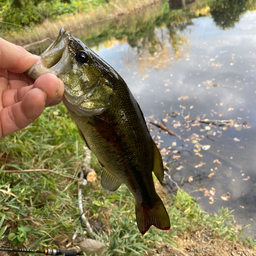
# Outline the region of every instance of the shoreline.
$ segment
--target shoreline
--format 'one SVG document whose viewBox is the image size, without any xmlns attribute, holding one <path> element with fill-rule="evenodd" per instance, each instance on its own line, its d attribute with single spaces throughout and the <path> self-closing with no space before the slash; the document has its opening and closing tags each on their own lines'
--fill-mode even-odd
<svg viewBox="0 0 256 256">
<path fill-rule="evenodd" d="M 144 0 L 139 3 L 133 0 L 131 0 L 127 3 L 128 7 L 123 5 L 123 2 L 121 2 L 122 6 L 118 6 L 113 3 L 111 3 L 104 5 L 100 5 L 97 10 L 91 13 L 79 13 L 74 15 L 70 14 L 57 17 L 57 20 L 51 21 L 53 20 L 46 19 L 42 24 L 36 25 L 32 28 L 27 27 L 20 31 L 16 31 L 4 33 L 0 36 L 6 40 L 11 42 L 22 46 L 25 48 L 41 43 L 51 38 L 55 38 L 58 33 L 60 28 L 64 27 L 67 32 L 69 33 L 75 30 L 81 29 L 98 23 L 117 18 L 134 13 L 138 12 L 145 8 L 149 8 L 162 2 L 162 0 Z"/>
</svg>

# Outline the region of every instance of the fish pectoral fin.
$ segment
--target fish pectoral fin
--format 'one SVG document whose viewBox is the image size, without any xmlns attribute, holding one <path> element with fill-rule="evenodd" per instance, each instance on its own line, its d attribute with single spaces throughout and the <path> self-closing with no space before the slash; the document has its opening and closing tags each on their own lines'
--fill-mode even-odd
<svg viewBox="0 0 256 256">
<path fill-rule="evenodd" d="M 157 178 L 160 182 L 161 184 L 163 181 L 164 176 L 163 165 L 162 158 L 160 153 L 155 143 L 153 141 L 154 147 L 153 145 L 154 149 L 154 162 L 153 171 Z"/>
<path fill-rule="evenodd" d="M 103 188 L 110 191 L 114 191 L 118 189 L 120 187 L 121 183 L 121 182 L 107 171 L 106 170 L 104 167 L 103 170 L 101 177 L 101 184 Z"/>
<path fill-rule="evenodd" d="M 84 141 L 86 146 L 90 149 L 90 148 L 85 138 L 85 137 L 80 129 L 77 127 L 78 129 L 79 134 Z"/>
<path fill-rule="evenodd" d="M 141 207 L 140 205 L 136 204 L 136 208 L 135 208 L 137 224 L 138 228 L 143 236 L 146 232 L 147 232 L 151 225 L 153 225 L 157 228 L 163 230 L 169 230 L 170 228 L 170 220 L 167 212 L 160 198 L 159 199 L 159 200 L 155 202 L 152 208 L 150 209 L 147 207 Z"/>
</svg>

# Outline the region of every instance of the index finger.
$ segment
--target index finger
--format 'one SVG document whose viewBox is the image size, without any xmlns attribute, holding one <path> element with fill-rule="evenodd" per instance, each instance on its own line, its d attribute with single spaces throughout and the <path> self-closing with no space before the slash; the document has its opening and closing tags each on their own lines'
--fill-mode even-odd
<svg viewBox="0 0 256 256">
<path fill-rule="evenodd" d="M 39 58 L 39 56 L 33 55 L 27 51 L 22 47 L 11 43 L 1 38 L 0 39 L 0 68 L 3 69 L 16 73 L 22 73 L 24 72 L 32 66 Z"/>
</svg>

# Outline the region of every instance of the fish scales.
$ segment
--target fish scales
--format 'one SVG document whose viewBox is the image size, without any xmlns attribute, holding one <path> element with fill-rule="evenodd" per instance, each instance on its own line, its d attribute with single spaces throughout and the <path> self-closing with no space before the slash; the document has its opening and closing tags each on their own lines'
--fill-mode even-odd
<svg viewBox="0 0 256 256">
<path fill-rule="evenodd" d="M 28 70 L 27 74 L 34 79 L 44 73 L 54 73 L 65 83 L 65 91 L 63 101 L 78 128 L 80 134 L 87 145 L 95 155 L 103 167 L 103 171 L 101 179 L 102 186 L 106 189 L 114 191 L 123 183 L 127 186 L 132 193 L 135 199 L 135 207 L 137 224 L 140 231 L 143 235 L 153 225 L 160 229 L 166 230 L 170 228 L 170 221 L 166 210 L 160 198 L 157 194 L 154 185 L 152 174 L 152 170 L 161 182 L 163 178 L 163 168 L 161 155 L 150 135 L 142 112 L 137 102 L 124 81 L 117 72 L 96 54 L 92 51 L 79 40 L 71 36 L 61 29 L 58 37 L 52 44 L 42 55 L 40 60 Z"/>
</svg>

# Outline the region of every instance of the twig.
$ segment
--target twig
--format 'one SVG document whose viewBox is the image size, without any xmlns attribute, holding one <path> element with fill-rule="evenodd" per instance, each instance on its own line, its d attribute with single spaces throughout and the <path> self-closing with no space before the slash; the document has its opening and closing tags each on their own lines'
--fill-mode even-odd
<svg viewBox="0 0 256 256">
<path fill-rule="evenodd" d="M 88 221 L 84 213 L 82 202 L 82 189 L 83 188 L 79 187 L 78 192 L 78 202 L 79 212 L 81 216 L 81 224 L 83 221 L 86 225 L 86 227 L 89 232 L 93 237 L 93 238 L 102 242 L 104 241 L 92 230 L 92 229 L 89 222 Z M 87 182 L 84 178 L 84 172 L 80 172 L 80 178 L 84 186 L 88 183 Z"/>
<path fill-rule="evenodd" d="M 51 41 L 53 40 L 49 37 L 47 37 L 43 39 L 39 41 L 38 41 L 28 44 L 27 44 L 22 47 L 25 48 L 25 49 L 31 47 L 31 46 L 39 44 L 45 42 L 43 41 L 51 40 Z"/>
<path fill-rule="evenodd" d="M 94 173 L 96 175 L 95 171 L 88 166 L 91 158 L 89 149 L 87 147 L 83 147 L 85 155 L 84 161 L 83 164 L 83 169 L 79 174 L 80 181 L 79 183 L 80 187 L 78 189 L 78 204 L 79 214 L 81 215 L 80 220 L 81 223 L 85 223 L 87 229 L 91 236 L 95 239 L 99 241 L 104 242 L 92 229 L 84 213 L 82 202 L 82 187 L 80 186 L 86 186 L 87 184 L 87 180 L 83 178 L 85 175 L 87 179 L 89 175 L 89 174 Z M 77 228 L 75 233 L 72 238 L 74 241 L 77 236 L 79 231 L 79 228 Z"/>
<path fill-rule="evenodd" d="M 79 182 L 80 180 L 78 179 L 67 175 L 61 174 L 53 170 L 45 169 L 30 169 L 28 170 L 2 170 L 2 172 L 7 173 L 22 173 L 37 172 L 46 172 L 53 173 L 66 178 L 74 180 Z"/>
<path fill-rule="evenodd" d="M 95 170 L 89 167 L 91 159 L 91 154 L 90 150 L 86 147 L 85 146 L 83 147 L 85 156 L 83 163 L 83 170 L 85 174 L 86 178 L 87 181 L 91 182 L 96 181 L 97 177 L 97 175 L 95 171 L 93 171 Z"/>
<path fill-rule="evenodd" d="M 232 125 L 233 121 L 231 120 L 214 120 L 205 119 L 201 120 L 195 120 L 201 123 L 212 124 L 217 126 Z"/>
<path fill-rule="evenodd" d="M 176 185 L 177 189 L 180 190 L 180 188 L 176 182 L 174 181 L 169 173 L 169 168 L 166 166 L 164 166 L 164 169 L 167 169 L 168 172 L 165 172 L 165 174 L 170 180 L 172 182 Z"/>
<path fill-rule="evenodd" d="M 170 130 L 165 126 L 161 124 L 153 122 L 149 122 L 152 124 L 158 127 L 159 128 L 160 128 L 166 131 L 167 133 L 168 131 L 168 134 L 172 135 L 170 136 L 175 136 L 179 138 L 181 137 L 175 134 L 175 133 Z"/>
</svg>

